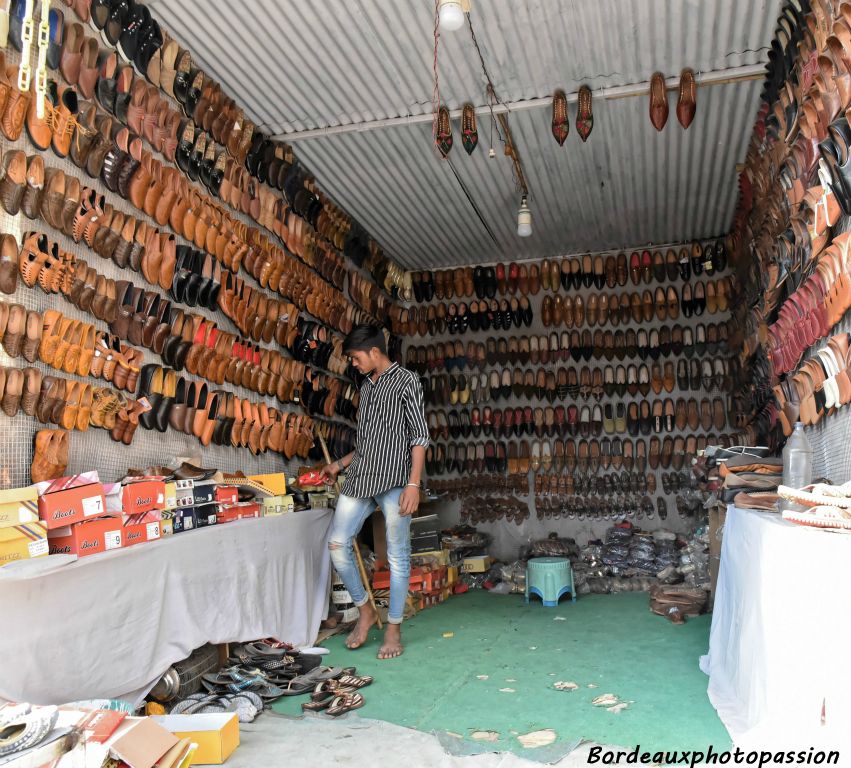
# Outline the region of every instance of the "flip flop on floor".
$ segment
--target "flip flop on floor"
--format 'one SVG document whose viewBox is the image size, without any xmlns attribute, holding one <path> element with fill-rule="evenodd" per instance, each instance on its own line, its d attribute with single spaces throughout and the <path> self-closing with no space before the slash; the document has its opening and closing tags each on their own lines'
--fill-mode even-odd
<svg viewBox="0 0 851 768">
<path fill-rule="evenodd" d="M 345 693 L 335 697 L 326 711 L 329 716 L 336 717 L 347 713 L 363 706 L 365 701 L 362 695 L 358 693 Z"/>
</svg>

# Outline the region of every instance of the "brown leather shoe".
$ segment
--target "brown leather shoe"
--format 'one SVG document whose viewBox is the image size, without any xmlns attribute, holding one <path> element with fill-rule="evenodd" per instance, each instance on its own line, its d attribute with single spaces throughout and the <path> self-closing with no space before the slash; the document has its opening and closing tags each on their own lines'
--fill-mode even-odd
<svg viewBox="0 0 851 768">
<path fill-rule="evenodd" d="M 70 151 L 71 142 L 78 124 L 77 117 L 79 107 L 77 93 L 74 88 L 66 87 L 59 90 L 55 118 L 54 116 L 52 146 L 55 153 L 60 157 L 65 158 Z"/>
<path fill-rule="evenodd" d="M 649 111 L 651 122 L 657 131 L 662 131 L 666 123 L 668 116 L 668 106 L 667 93 L 664 74 L 657 72 L 652 75 L 651 81 Z"/>
<path fill-rule="evenodd" d="M 34 456 L 31 467 L 31 482 L 36 483 L 59 478 L 64 476 L 67 468 L 69 443 L 68 434 L 65 430 L 38 430 L 35 436 Z"/>
<path fill-rule="evenodd" d="M 3 133 L 10 142 L 16 142 L 22 134 L 29 106 L 34 88 L 30 88 L 26 93 L 22 92 L 17 88 L 18 76 L 18 66 L 6 67 L 6 78 L 10 86 L 8 95 L 0 123 Z"/>
<path fill-rule="evenodd" d="M 2 234 L 0 237 L 0 291 L 6 294 L 10 294 L 14 293 L 17 287 L 18 269 L 18 247 L 14 237 L 10 234 Z"/>
<path fill-rule="evenodd" d="M 693 69 L 688 68 L 684 68 L 681 73 L 679 88 L 678 100 L 676 110 L 678 120 L 683 128 L 687 129 L 690 125 L 694 117 L 696 109 L 696 86 Z"/>
<path fill-rule="evenodd" d="M 26 130 L 32 142 L 39 150 L 43 152 L 50 148 L 53 135 L 54 116 L 58 99 L 58 93 L 56 81 L 48 80 L 45 96 L 43 115 L 39 118 L 37 112 L 37 99 L 31 99 L 28 106 L 26 121 Z"/>
<path fill-rule="evenodd" d="M 22 150 L 12 150 L 5 153 L 0 171 L 0 202 L 8 213 L 13 216 L 19 213 L 26 188 L 27 157 Z"/>
</svg>

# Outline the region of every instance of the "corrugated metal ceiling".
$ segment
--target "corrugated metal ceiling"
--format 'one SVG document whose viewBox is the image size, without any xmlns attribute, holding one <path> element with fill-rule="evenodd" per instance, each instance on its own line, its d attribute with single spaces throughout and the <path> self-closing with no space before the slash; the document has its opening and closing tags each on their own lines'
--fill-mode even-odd
<svg viewBox="0 0 851 768">
<path fill-rule="evenodd" d="M 471 158 L 462 151 L 458 122 L 451 160 L 497 239 L 495 243 L 474 213 L 450 167 L 431 151 L 431 123 L 328 136 L 295 143 L 296 155 L 314 172 L 321 187 L 347 210 L 404 266 L 424 267 L 551 255 L 717 235 L 728 227 L 736 199 L 735 163 L 742 160 L 758 104 L 761 81 L 699 88 L 697 116 L 689 131 L 681 130 L 674 115 L 675 94 L 670 94 L 671 116 L 661 135 L 649 123 L 646 97 L 595 102 L 595 126 L 588 143 L 582 144 L 575 133 L 575 105 L 570 105 L 571 134 L 562 149 L 551 138 L 549 108 L 511 113 L 510 125 L 528 177 L 534 220 L 534 236 L 522 240 L 514 234 L 518 202 L 508 158 L 488 160 L 489 120 L 479 117 L 480 146 Z M 238 3 L 155 0 L 149 4 L 166 27 L 191 50 L 198 64 L 222 83 L 267 131 L 284 133 L 431 112 L 434 3 L 430 1 L 347 0 L 343 2 L 248 0 Z M 687 65 L 699 73 L 764 62 L 781 1 L 691 0 L 473 0 L 473 22 L 482 52 L 501 99 L 508 102 L 548 96 L 557 86 L 573 92 L 582 82 L 595 89 L 646 81 L 657 69 L 671 76 Z M 476 52 L 466 29 L 440 36 L 440 99 L 451 108 L 485 103 L 484 84 Z"/>
</svg>

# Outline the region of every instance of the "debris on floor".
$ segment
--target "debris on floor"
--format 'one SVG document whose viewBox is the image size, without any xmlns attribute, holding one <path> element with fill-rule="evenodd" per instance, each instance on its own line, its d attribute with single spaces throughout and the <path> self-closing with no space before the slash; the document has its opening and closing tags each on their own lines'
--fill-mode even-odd
<svg viewBox="0 0 851 768">
<path fill-rule="evenodd" d="M 629 704 L 628 702 L 621 702 L 613 706 L 607 708 L 608 712 L 616 714 L 620 713 L 624 709 L 628 708 Z"/>
<path fill-rule="evenodd" d="M 555 742 L 557 735 L 553 729 L 545 729 L 532 732 L 518 736 L 518 740 L 524 748 L 531 749 L 547 746 Z"/>
<path fill-rule="evenodd" d="M 558 690 L 567 691 L 576 691 L 579 687 L 577 683 L 570 681 L 557 681 L 553 687 Z"/>
<path fill-rule="evenodd" d="M 495 731 L 488 731 L 481 730 L 471 732 L 471 738 L 478 741 L 483 741 L 493 743 L 499 741 L 499 733 Z"/>
<path fill-rule="evenodd" d="M 477 679 L 480 680 L 487 680 L 489 679 L 489 675 L 477 675 Z"/>
<path fill-rule="evenodd" d="M 602 707 L 610 707 L 618 704 L 620 700 L 618 696 L 610 693 L 606 693 L 596 697 L 591 702 L 593 706 Z"/>
<path fill-rule="evenodd" d="M 444 632 L 442 636 L 442 637 L 447 639 L 449 638 L 453 638 L 454 636 L 454 632 Z"/>
<path fill-rule="evenodd" d="M 516 693 L 515 689 L 511 688 L 501 688 L 500 687 L 499 692 L 508 693 Z"/>
<path fill-rule="evenodd" d="M 557 621 L 565 621 L 567 620 L 566 617 L 561 616 L 557 616 L 552 620 Z"/>
</svg>

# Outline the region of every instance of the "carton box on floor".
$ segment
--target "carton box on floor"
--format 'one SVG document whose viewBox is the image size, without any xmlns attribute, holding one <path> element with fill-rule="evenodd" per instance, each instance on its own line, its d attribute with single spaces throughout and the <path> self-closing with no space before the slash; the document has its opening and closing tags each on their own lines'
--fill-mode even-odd
<svg viewBox="0 0 851 768">
<path fill-rule="evenodd" d="M 43 522 L 38 521 L 24 525 L 0 527 L 0 566 L 14 561 L 30 559 L 47 555 L 49 550 L 47 536 L 47 530 Z"/>
<path fill-rule="evenodd" d="M 488 556 L 477 556 L 464 558 L 461 571 L 471 573 L 483 573 L 488 571 L 493 562 L 492 558 Z"/>
<path fill-rule="evenodd" d="M 390 585 L 390 579 L 391 575 L 389 570 L 382 570 L 374 572 L 373 579 L 373 588 L 378 589 L 388 589 Z M 423 570 L 412 566 L 409 581 L 409 586 L 412 590 L 419 591 L 423 580 Z"/>
<path fill-rule="evenodd" d="M 109 517 L 94 519 L 55 529 L 48 529 L 48 537 L 50 554 L 76 554 L 79 558 L 124 547 L 123 524 L 120 518 Z"/>
<path fill-rule="evenodd" d="M 22 488 L 12 489 L 0 491 L 0 528 L 24 525 L 37 522 L 39 518 L 38 513 L 38 493 L 35 485 Z"/>
<path fill-rule="evenodd" d="M 86 520 L 108 514 L 107 507 L 102 486 L 95 471 L 37 484 L 39 494 L 38 503 L 39 515 L 49 530 L 66 526 Z"/>
<path fill-rule="evenodd" d="M 239 723 L 237 715 L 233 713 L 213 713 L 209 714 L 177 715 L 154 716 L 152 719 L 179 739 L 186 739 L 198 745 L 198 749 L 191 761 L 191 765 L 219 765 L 225 762 L 240 743 Z"/>
</svg>

